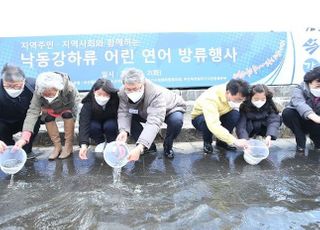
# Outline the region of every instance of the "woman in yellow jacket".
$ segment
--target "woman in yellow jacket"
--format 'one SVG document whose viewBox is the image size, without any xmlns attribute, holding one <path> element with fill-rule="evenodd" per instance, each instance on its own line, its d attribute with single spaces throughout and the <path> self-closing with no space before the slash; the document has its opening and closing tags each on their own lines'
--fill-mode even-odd
<svg viewBox="0 0 320 230">
<path fill-rule="evenodd" d="M 231 145 L 239 147 L 246 147 L 248 142 L 244 139 L 238 139 L 231 134 L 240 117 L 239 108 L 240 105 L 249 94 L 249 85 L 247 82 L 240 79 L 233 79 L 228 82 L 226 86 L 222 86 L 212 87 L 207 90 L 196 100 L 191 114 L 193 127 L 202 132 L 204 143 L 204 152 L 209 154 L 213 153 L 212 141 L 213 135 L 217 138 L 216 145 L 227 150 L 234 150 L 237 148 Z"/>
</svg>

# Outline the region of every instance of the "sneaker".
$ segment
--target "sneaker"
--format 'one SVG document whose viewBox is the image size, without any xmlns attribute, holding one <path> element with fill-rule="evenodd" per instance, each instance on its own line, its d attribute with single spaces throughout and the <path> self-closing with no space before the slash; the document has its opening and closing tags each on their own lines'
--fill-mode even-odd
<svg viewBox="0 0 320 230">
<path fill-rule="evenodd" d="M 143 154 L 147 154 L 157 152 L 157 149 L 155 144 L 153 142 L 149 149 L 148 150 L 145 146 L 143 153 Z"/>
<path fill-rule="evenodd" d="M 298 146 L 296 148 L 296 152 L 303 153 L 304 153 L 305 149 L 304 147 Z"/>
<path fill-rule="evenodd" d="M 204 144 L 203 149 L 204 153 L 211 154 L 213 153 L 213 150 L 212 143 L 208 142 L 204 142 Z"/>
<path fill-rule="evenodd" d="M 29 153 L 27 153 L 27 159 L 34 159 L 40 155 L 42 154 L 38 153 L 35 153 L 32 151 Z"/>
<path fill-rule="evenodd" d="M 165 149 L 164 154 L 168 159 L 173 159 L 174 157 L 174 151 L 171 149 L 167 150 L 166 151 Z"/>
<path fill-rule="evenodd" d="M 216 146 L 219 147 L 220 147 L 226 150 L 231 151 L 235 151 L 237 148 L 235 146 L 231 146 L 224 142 L 219 140 L 216 141 Z"/>
<path fill-rule="evenodd" d="M 108 142 L 103 142 L 99 144 L 95 147 L 95 148 L 94 152 L 101 153 L 103 152 L 107 143 Z"/>
</svg>

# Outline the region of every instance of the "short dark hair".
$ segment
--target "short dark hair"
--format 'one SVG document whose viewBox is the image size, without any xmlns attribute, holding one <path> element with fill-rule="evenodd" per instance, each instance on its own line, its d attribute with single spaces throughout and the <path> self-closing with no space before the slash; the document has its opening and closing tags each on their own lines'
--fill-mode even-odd
<svg viewBox="0 0 320 230">
<path fill-rule="evenodd" d="M 226 90 L 228 90 L 231 94 L 232 95 L 237 95 L 235 94 L 239 93 L 244 97 L 250 96 L 249 95 L 249 86 L 248 82 L 245 81 L 241 79 L 233 79 L 229 81 L 226 86 Z"/>
<path fill-rule="evenodd" d="M 25 75 L 21 68 L 12 64 L 10 64 L 6 63 L 3 67 L 1 71 L 1 75 L 4 80 L 9 81 L 20 81 L 25 79 Z M 19 75 L 17 76 L 11 73 L 18 73 Z"/>
<path fill-rule="evenodd" d="M 305 74 L 304 78 L 304 82 L 309 83 L 310 83 L 315 80 L 318 80 L 316 81 L 320 82 L 320 66 L 319 66 L 317 67 L 316 67 L 311 70 Z"/>
</svg>

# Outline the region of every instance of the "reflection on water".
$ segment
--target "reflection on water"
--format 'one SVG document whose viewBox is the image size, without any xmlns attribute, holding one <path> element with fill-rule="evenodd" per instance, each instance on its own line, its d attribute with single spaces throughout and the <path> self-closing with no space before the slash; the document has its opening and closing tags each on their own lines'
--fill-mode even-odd
<svg viewBox="0 0 320 230">
<path fill-rule="evenodd" d="M 163 158 L 159 155 L 144 155 L 139 162 L 131 162 L 116 172 L 116 177 L 121 171 L 121 181 L 114 183 L 114 170 L 106 165 L 101 157 L 92 155 L 88 161 L 80 161 L 76 154 L 66 160 L 50 162 L 44 159 L 27 162 L 26 167 L 16 175 L 16 181 L 12 189 L 7 188 L 8 176 L 0 173 L 0 228 L 43 229 L 64 229 L 69 228 L 92 229 L 248 229 L 320 229 L 320 185 L 319 156 L 313 153 L 303 158 L 298 158 L 289 150 L 281 151 L 277 149 L 277 155 L 270 154 L 270 158 L 255 166 L 248 165 L 244 160 L 241 152 L 223 152 L 205 156 L 198 152 L 186 155 L 177 153 L 175 159 L 171 161 Z"/>
</svg>

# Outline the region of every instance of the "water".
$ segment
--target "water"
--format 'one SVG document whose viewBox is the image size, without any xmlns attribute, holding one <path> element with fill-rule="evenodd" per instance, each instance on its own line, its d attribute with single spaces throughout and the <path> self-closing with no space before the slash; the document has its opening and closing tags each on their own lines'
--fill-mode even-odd
<svg viewBox="0 0 320 230">
<path fill-rule="evenodd" d="M 79 160 L 76 153 L 68 160 L 50 162 L 45 159 L 27 162 L 26 167 L 15 175 L 16 179 L 15 185 L 11 189 L 7 188 L 8 175 L 0 174 L 0 228 L 43 229 L 157 229 L 320 229 L 320 154 L 312 153 L 304 157 L 296 157 L 290 148 L 281 146 L 282 151 L 275 146 L 268 158 L 256 166 L 247 165 L 241 153 L 221 152 L 216 155 L 203 156 L 200 151 L 189 154 L 178 153 L 173 161 L 164 159 L 156 154 L 144 155 L 138 163 L 129 162 L 124 168 L 115 170 L 108 166 L 101 157 L 90 155 L 88 161 Z"/>
<path fill-rule="evenodd" d="M 113 184 L 115 184 L 115 185 L 120 183 L 121 181 L 121 168 L 113 168 Z"/>
</svg>

